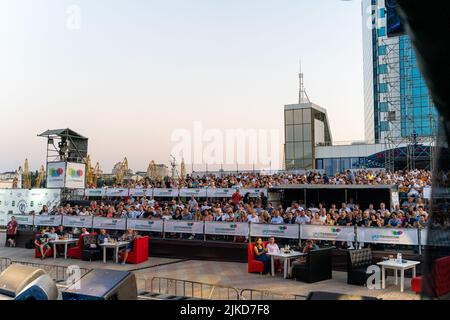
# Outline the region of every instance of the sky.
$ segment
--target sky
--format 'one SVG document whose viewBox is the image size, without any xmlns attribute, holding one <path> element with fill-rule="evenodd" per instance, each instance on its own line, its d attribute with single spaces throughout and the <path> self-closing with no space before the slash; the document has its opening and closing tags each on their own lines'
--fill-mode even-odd
<svg viewBox="0 0 450 320">
<path fill-rule="evenodd" d="M 267 129 L 283 131 L 283 105 L 298 102 L 298 75 L 300 57 L 307 92 L 311 101 L 327 109 L 334 141 L 362 140 L 364 135 L 363 106 L 363 74 L 361 1 L 325 0 L 111 0 L 0 0 L 0 107 L 1 115 L 0 138 L 0 171 L 16 170 L 28 157 L 33 171 L 45 163 L 46 141 L 36 135 L 48 129 L 70 128 L 89 138 L 89 152 L 94 163 L 99 161 L 103 171 L 110 172 L 113 165 L 127 156 L 130 168 L 145 171 L 151 159 L 159 163 L 169 163 L 174 144 L 171 137 L 176 129 L 185 129 L 192 133 L 195 121 L 200 121 L 205 129 Z M 195 163 L 199 171 L 204 164 Z"/>
</svg>

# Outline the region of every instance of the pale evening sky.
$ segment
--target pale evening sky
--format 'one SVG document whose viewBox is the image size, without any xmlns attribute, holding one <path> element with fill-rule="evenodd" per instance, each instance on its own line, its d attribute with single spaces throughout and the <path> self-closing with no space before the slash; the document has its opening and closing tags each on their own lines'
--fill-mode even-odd
<svg viewBox="0 0 450 320">
<path fill-rule="evenodd" d="M 110 172 L 112 165 L 127 156 L 132 170 L 145 170 L 150 160 L 168 164 L 172 147 L 171 134 L 177 128 L 192 129 L 194 121 L 200 120 L 205 128 L 263 128 L 283 130 L 283 106 L 298 101 L 298 63 L 300 56 L 308 94 L 312 101 L 327 109 L 334 141 L 363 140 L 363 87 L 361 2 L 336 0 L 126 0 L 0 0 L 0 105 L 1 115 L 0 138 L 0 171 L 15 170 L 28 157 L 33 171 L 45 162 L 46 141 L 35 136 L 47 129 L 70 128 L 90 138 L 89 149 L 94 162 L 99 161 L 105 172 Z M 72 4 L 81 9 L 80 30 L 67 27 L 69 17 L 66 11 Z"/>
</svg>

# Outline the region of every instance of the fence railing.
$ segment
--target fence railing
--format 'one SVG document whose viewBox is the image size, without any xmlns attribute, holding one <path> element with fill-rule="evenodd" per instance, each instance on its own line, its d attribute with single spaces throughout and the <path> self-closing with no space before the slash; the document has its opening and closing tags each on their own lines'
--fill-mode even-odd
<svg viewBox="0 0 450 320">
<path fill-rule="evenodd" d="M 416 228 L 403 228 L 340 226 L 280 224 L 239 223 L 233 222 L 210 222 L 186 220 L 165 220 L 118 218 L 110 218 L 86 216 L 15 216 L 19 224 L 37 227 L 62 225 L 69 228 L 77 227 L 79 228 L 115 230 L 124 231 L 129 228 L 142 232 L 148 232 L 158 235 L 163 238 L 171 234 L 184 234 L 198 236 L 204 240 L 209 236 L 216 236 L 243 237 L 250 241 L 252 237 L 258 237 L 267 238 L 271 237 L 301 241 L 310 239 L 321 241 L 335 241 L 344 242 L 415 246 L 426 246 L 427 234 L 426 229 Z"/>
<path fill-rule="evenodd" d="M 11 265 L 11 259 L 7 258 L 1 258 L 0 256 L 0 272 L 2 272 L 6 269 Z"/>
<path fill-rule="evenodd" d="M 269 291 L 253 289 L 243 289 L 199 282 L 161 277 L 155 277 L 150 280 L 145 280 L 145 293 L 154 293 L 171 296 L 184 297 L 197 299 L 214 300 L 305 300 L 307 296 L 283 294 L 274 293 Z"/>
</svg>

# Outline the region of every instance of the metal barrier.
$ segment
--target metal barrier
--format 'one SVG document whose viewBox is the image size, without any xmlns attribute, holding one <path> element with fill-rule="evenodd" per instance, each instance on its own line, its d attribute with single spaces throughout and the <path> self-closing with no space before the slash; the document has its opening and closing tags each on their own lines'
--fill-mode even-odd
<svg viewBox="0 0 450 320">
<path fill-rule="evenodd" d="M 78 267 L 76 269 L 69 266 L 64 266 L 52 265 L 42 264 L 25 261 L 11 261 L 10 259 L 10 264 L 20 264 L 38 268 L 43 269 L 56 283 L 66 282 L 71 276 L 72 278 L 79 269 L 80 272 L 79 276 L 82 277 L 93 269 L 82 268 Z"/>
<path fill-rule="evenodd" d="M 192 298 L 212 300 L 240 300 L 240 292 L 235 288 L 218 285 L 204 283 L 184 280 L 160 277 L 155 277 L 150 280 L 150 286 L 148 286 L 148 280 L 145 281 L 145 290 L 154 293 Z"/>
<path fill-rule="evenodd" d="M 11 259 L 7 258 L 0 258 L 0 272 L 2 272 L 6 269 L 11 265 Z"/>
<path fill-rule="evenodd" d="M 274 292 L 253 289 L 240 289 L 218 285 L 178 279 L 159 277 L 155 277 L 150 280 L 145 280 L 145 289 L 146 293 L 161 294 L 169 296 L 173 296 L 212 300 L 231 300 L 235 301 L 240 300 L 245 300 L 249 301 L 258 300 L 305 300 L 307 296 L 272 293 Z M 150 281 L 150 286 L 148 285 L 148 281 Z"/>
</svg>

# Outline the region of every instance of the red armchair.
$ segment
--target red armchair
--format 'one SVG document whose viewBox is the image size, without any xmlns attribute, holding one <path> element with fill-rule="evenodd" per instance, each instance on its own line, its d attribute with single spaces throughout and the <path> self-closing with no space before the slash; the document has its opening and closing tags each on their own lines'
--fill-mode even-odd
<svg viewBox="0 0 450 320">
<path fill-rule="evenodd" d="M 137 238 L 133 241 L 133 247 L 132 251 L 129 252 L 126 262 L 130 264 L 139 264 L 147 261 L 149 256 L 149 239 L 148 235 L 143 237 Z M 120 258 L 123 259 L 123 252 L 120 252 Z"/>
<path fill-rule="evenodd" d="M 430 276 L 432 284 L 434 291 L 433 295 L 436 297 L 440 297 L 445 295 L 450 292 L 450 256 L 448 256 L 435 260 L 432 272 Z M 418 294 L 424 291 L 422 287 L 425 282 L 424 276 L 419 276 L 421 277 L 416 277 L 411 280 L 411 287 L 414 292 Z"/>
<path fill-rule="evenodd" d="M 79 239 L 76 246 L 73 247 L 68 249 L 67 256 L 74 259 L 81 259 L 82 257 L 83 242 L 83 238 L 88 235 L 80 235 Z M 91 233 L 90 236 L 95 235 L 97 234 L 95 233 Z"/>
<path fill-rule="evenodd" d="M 35 243 L 35 258 L 41 258 L 42 256 L 38 246 Z M 53 249 L 51 245 L 49 243 L 50 249 L 47 251 L 46 256 L 47 257 L 53 257 Z M 35 237 L 35 240 L 41 235 L 39 234 L 38 233 Z"/>
<path fill-rule="evenodd" d="M 254 250 L 255 244 L 251 242 L 248 246 L 248 273 L 258 273 L 262 274 L 264 271 L 264 263 L 260 261 L 256 260 L 256 256 Z M 269 242 L 264 242 L 264 247 L 266 247 L 268 243 Z"/>
</svg>

